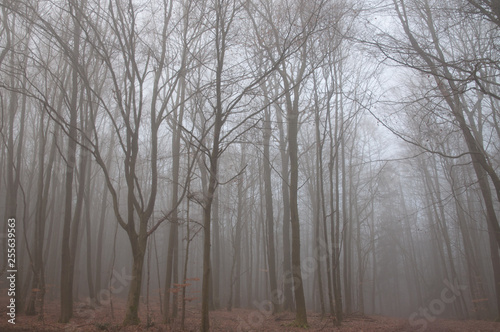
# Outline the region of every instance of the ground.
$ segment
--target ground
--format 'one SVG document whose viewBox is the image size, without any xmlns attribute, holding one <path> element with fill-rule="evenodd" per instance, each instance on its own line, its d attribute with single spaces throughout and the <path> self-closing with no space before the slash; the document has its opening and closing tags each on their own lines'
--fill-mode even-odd
<svg viewBox="0 0 500 332">
<path fill-rule="evenodd" d="M 470 320 L 464 321 L 440 319 L 431 322 L 423 329 L 424 325 L 410 326 L 408 319 L 377 316 L 367 316 L 356 314 L 347 316 L 340 328 L 334 327 L 334 321 L 330 318 L 322 318 L 319 314 L 310 313 L 308 317 L 309 327 L 306 329 L 293 327 L 294 313 L 282 313 L 271 316 L 263 307 L 261 311 L 246 309 L 234 309 L 230 312 L 223 310 L 212 311 L 210 315 L 211 331 L 300 331 L 304 332 L 313 331 L 365 332 L 374 331 L 402 332 L 406 331 L 451 332 L 455 331 L 486 332 L 500 331 L 500 323 Z M 181 331 L 180 319 L 167 326 L 162 321 L 158 306 L 150 309 L 150 318 L 148 322 L 146 305 L 142 304 L 141 311 L 141 319 L 142 323 L 138 326 L 122 327 L 121 322 L 125 313 L 125 302 L 118 299 L 113 302 L 113 311 L 109 305 L 93 308 L 82 303 L 76 305 L 75 316 L 69 324 L 61 324 L 57 322 L 59 310 L 57 302 L 47 302 L 44 321 L 40 321 L 36 315 L 31 317 L 23 315 L 16 316 L 16 325 L 9 324 L 7 320 L 6 309 L 0 308 L 2 318 L 0 322 L 0 331 L 104 331 Z M 199 306 L 192 304 L 187 311 L 184 331 L 198 331 L 201 316 Z"/>
</svg>

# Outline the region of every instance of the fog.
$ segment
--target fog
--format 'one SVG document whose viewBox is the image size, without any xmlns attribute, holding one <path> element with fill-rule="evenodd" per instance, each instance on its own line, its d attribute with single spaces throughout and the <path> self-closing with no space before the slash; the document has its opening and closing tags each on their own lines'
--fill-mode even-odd
<svg viewBox="0 0 500 332">
<path fill-rule="evenodd" d="M 499 9 L 489 2 L 472 0 L 448 1 L 254 0 L 76 1 L 5 1 L 1 3 L 0 54 L 0 182 L 2 297 L 10 323 L 56 311 L 59 324 L 69 324 L 79 317 L 94 325 L 96 310 L 104 310 L 127 326 L 155 320 L 165 328 L 184 329 L 191 312 L 197 312 L 196 329 L 217 330 L 210 313 L 245 308 L 266 317 L 286 312 L 294 313 L 294 326 L 306 327 L 311 313 L 331 318 L 337 327 L 354 315 L 376 315 L 405 318 L 411 326 L 424 328 L 436 318 L 493 320 L 499 318 L 500 302 L 500 177 Z M 239 319 L 239 330 L 263 329 L 261 322 Z"/>
</svg>

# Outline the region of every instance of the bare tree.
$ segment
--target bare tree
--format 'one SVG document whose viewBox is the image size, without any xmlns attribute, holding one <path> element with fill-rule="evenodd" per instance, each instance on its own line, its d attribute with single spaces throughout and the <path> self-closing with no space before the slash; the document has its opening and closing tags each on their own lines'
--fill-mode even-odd
<svg viewBox="0 0 500 332">
<path fill-rule="evenodd" d="M 450 54 L 444 49 L 450 47 L 454 48 L 455 40 L 460 44 L 462 40 L 471 41 L 477 45 L 484 45 L 477 39 L 479 35 L 473 35 L 471 39 L 457 39 L 451 36 L 451 31 L 442 28 L 446 21 L 450 22 L 456 18 L 448 15 L 442 17 L 441 21 L 435 21 L 435 15 L 437 11 L 445 13 L 444 7 L 451 8 L 447 1 L 439 5 L 432 4 L 428 1 L 416 2 L 394 0 L 393 4 L 404 38 L 394 39 L 396 45 L 378 43 L 379 48 L 387 56 L 399 63 L 431 77 L 434 82 L 434 90 L 447 105 L 448 111 L 454 122 L 454 127 L 459 129 L 466 144 L 467 148 L 466 152 L 471 158 L 486 208 L 487 222 L 493 237 L 500 247 L 500 228 L 496 215 L 489 180 L 494 186 L 499 201 L 500 197 L 500 179 L 496 171 L 490 155 L 483 145 L 483 140 L 476 130 L 475 119 L 468 110 L 469 106 L 465 101 L 464 96 L 468 93 L 467 84 L 475 79 L 466 68 L 469 63 L 474 63 L 477 67 L 482 64 L 476 60 L 474 53 L 466 53 L 467 46 L 463 45 L 458 48 L 466 52 L 455 54 Z M 456 25 L 455 34 L 465 33 L 465 29 L 472 27 L 474 20 L 466 20 L 464 24 Z M 441 156 L 456 157 L 425 146 L 419 145 L 427 151 L 440 154 Z M 415 31 L 416 24 L 425 33 L 425 37 Z M 411 138 L 404 135 L 399 136 L 406 140 L 412 142 Z M 428 38 L 433 41 L 430 45 L 423 38 Z M 482 85 L 476 81 L 480 90 Z M 459 65 L 454 65 L 454 61 L 458 61 Z M 498 254 L 496 248 L 494 257 Z M 395 45 L 399 50 L 393 49 Z"/>
</svg>

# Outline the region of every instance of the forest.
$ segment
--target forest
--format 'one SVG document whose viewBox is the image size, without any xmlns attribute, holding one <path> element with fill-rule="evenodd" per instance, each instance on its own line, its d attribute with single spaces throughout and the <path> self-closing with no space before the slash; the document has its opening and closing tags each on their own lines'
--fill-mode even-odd
<svg viewBox="0 0 500 332">
<path fill-rule="evenodd" d="M 328 331 L 500 331 L 500 0 L 0 0 L 0 312 L 1 331 Z"/>
</svg>

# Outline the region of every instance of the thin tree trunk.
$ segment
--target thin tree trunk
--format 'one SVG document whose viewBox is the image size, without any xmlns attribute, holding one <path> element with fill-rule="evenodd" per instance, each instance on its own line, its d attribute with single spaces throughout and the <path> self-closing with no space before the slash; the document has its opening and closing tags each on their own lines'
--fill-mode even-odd
<svg viewBox="0 0 500 332">
<path fill-rule="evenodd" d="M 334 311 L 335 309 L 333 296 L 331 260 L 328 244 L 327 218 L 328 220 L 326 205 L 324 183 L 323 152 L 323 147 L 326 137 L 321 141 L 321 134 L 319 130 L 319 124 L 320 120 L 319 109 L 315 118 L 316 126 L 316 136 L 317 154 L 318 190 L 320 195 L 323 224 L 324 248 L 326 256 L 326 273 L 328 289 L 328 297 L 330 309 L 330 313 L 332 316 L 336 313 Z M 327 125 L 325 125 L 325 136 L 327 128 L 331 129 L 330 110 L 331 98 L 328 98 L 326 105 L 327 115 L 326 113 L 327 121 Z M 333 209 L 331 213 L 333 217 Z"/>
<path fill-rule="evenodd" d="M 269 276 L 271 300 L 273 304 L 273 312 L 279 311 L 279 306 L 276 298 L 278 289 L 277 287 L 276 266 L 274 235 L 274 225 L 273 202 L 271 174 L 270 144 L 271 130 L 271 117 L 270 110 L 266 107 L 265 114 L 263 141 L 264 157 L 263 164 L 264 176 L 265 198 L 266 221 L 267 229 L 267 257 Z"/>
<path fill-rule="evenodd" d="M 332 250 L 333 286 L 335 305 L 335 324 L 340 325 L 342 321 L 342 301 L 340 275 L 340 212 L 339 169 L 339 144 L 338 140 L 340 136 L 339 131 L 339 101 L 338 92 L 335 95 L 335 126 L 332 128 L 330 116 L 329 118 L 328 116 L 330 137 L 330 161 L 329 168 L 330 190 L 331 229 Z M 334 76 L 337 82 L 337 70 L 334 68 Z"/>
<path fill-rule="evenodd" d="M 186 228 L 187 226 L 186 245 L 186 251 L 183 270 L 183 283 L 187 283 L 188 264 L 189 258 L 189 252 L 191 239 L 190 234 L 190 203 L 187 199 L 186 219 L 187 217 Z M 185 319 L 186 309 L 186 287 L 182 287 L 182 298 L 181 321 L 181 330 L 184 330 Z M 188 185 L 189 187 L 189 182 Z"/>
<path fill-rule="evenodd" d="M 290 185 L 289 189 L 290 195 L 290 218 L 292 234 L 292 271 L 294 279 L 294 292 L 296 304 L 296 313 L 295 324 L 303 327 L 307 326 L 307 318 L 301 268 L 300 249 L 300 230 L 298 206 L 298 125 L 298 111 L 289 107 L 287 120 L 288 126 L 288 152 L 290 160 Z M 297 95 L 295 100 L 298 100 Z"/>
<path fill-rule="evenodd" d="M 341 120 L 339 141 L 341 152 L 340 158 L 341 166 L 341 172 L 342 176 L 341 178 L 342 194 L 341 198 L 342 202 L 342 228 L 344 247 L 343 251 L 344 255 L 343 275 L 345 312 L 349 315 L 352 311 L 351 304 L 352 300 L 351 289 L 351 258 L 352 250 L 351 246 L 352 236 L 352 223 L 350 211 L 352 206 L 352 201 L 348 208 L 348 202 L 349 196 L 347 188 L 347 179 L 345 151 L 346 147 L 342 104 L 340 105 L 341 115 L 340 114 Z M 341 99 L 340 103 L 342 103 Z"/>
<path fill-rule="evenodd" d="M 87 172 L 86 179 L 84 198 L 85 204 L 84 217 L 85 221 L 86 235 L 86 244 L 87 250 L 86 254 L 87 276 L 87 280 L 89 291 L 89 296 L 91 300 L 93 306 L 95 301 L 94 302 L 93 298 L 96 293 L 95 291 L 94 284 L 92 269 L 92 243 L 91 214 L 91 188 L 90 184 L 91 180 L 90 178 L 91 174 L 91 169 L 90 164 L 85 171 Z"/>
<path fill-rule="evenodd" d="M 35 227 L 34 234 L 33 257 L 32 267 L 33 273 L 33 279 L 29 298 L 25 312 L 28 315 L 36 315 L 36 301 L 38 297 L 38 293 L 44 288 L 42 275 L 43 271 L 43 246 L 45 222 L 45 208 L 46 196 L 44 196 L 45 189 L 44 186 L 45 147 L 46 137 L 44 133 L 44 112 L 41 112 L 40 117 L 38 144 L 38 164 L 37 198 L 35 211 Z M 49 182 L 46 186 L 50 186 Z"/>
<path fill-rule="evenodd" d="M 73 184 L 73 175 L 75 166 L 76 158 L 77 123 L 78 111 L 78 66 L 80 50 L 80 34 L 81 30 L 80 23 L 81 13 L 76 3 L 71 3 L 71 9 L 74 13 L 73 28 L 73 46 L 71 58 L 72 64 L 72 73 L 71 96 L 69 108 L 70 114 L 70 118 L 68 132 L 68 139 L 66 155 L 65 197 L 64 221 L 62 238 L 61 259 L 61 284 L 60 288 L 61 296 L 61 310 L 59 320 L 60 323 L 68 323 L 73 314 L 73 292 L 72 267 L 70 247 L 70 242 L 72 218 Z"/>
<path fill-rule="evenodd" d="M 101 289 L 101 282 L 102 278 L 101 274 L 102 264 L 102 253 L 104 233 L 104 228 L 106 217 L 108 193 L 108 189 L 107 185 L 105 181 L 103 181 L 102 191 L 102 199 L 100 207 L 99 225 L 97 237 L 97 245 L 95 255 L 95 265 L 96 269 L 95 278 L 95 290 L 97 293 L 93 294 L 95 299 L 96 304 L 100 305 L 100 298 L 99 293 Z M 106 168 L 110 169 L 114 144 L 114 135 L 111 135 L 111 140 L 107 154 L 106 163 Z"/>
<path fill-rule="evenodd" d="M 213 240 L 214 244 L 213 253 L 213 262 L 212 266 L 213 268 L 212 275 L 213 277 L 212 281 L 213 293 L 213 304 L 215 309 L 219 309 L 221 304 L 220 303 L 220 285 L 221 259 L 220 238 L 219 215 L 219 204 L 218 189 L 214 194 L 213 209 L 212 213 L 213 225 Z"/>
<path fill-rule="evenodd" d="M 361 222 L 358 200 L 354 199 L 355 203 L 356 227 L 356 246 L 358 269 L 358 278 L 357 282 L 358 302 L 357 304 L 358 312 L 364 315 L 365 311 L 364 296 L 364 285 L 365 263 L 364 256 L 362 251 Z"/>
<path fill-rule="evenodd" d="M 491 299 L 488 299 L 485 307 L 475 300 L 487 298 L 481 283 L 481 273 L 476 264 L 477 259 L 474 254 L 470 236 L 466 223 L 466 217 L 456 189 L 455 180 L 454 178 L 450 184 L 454 200 L 456 213 L 463 246 L 469 282 L 469 288 L 471 295 L 473 310 L 477 319 L 486 319 L 486 309 Z M 453 178 L 452 173 L 451 176 Z"/>
<path fill-rule="evenodd" d="M 222 72 L 224 56 L 224 45 L 217 51 L 222 53 L 218 55 L 218 66 L 216 74 L 216 88 L 217 104 L 215 110 L 214 137 L 209 162 L 209 181 L 203 209 L 203 224 L 204 230 L 203 253 L 203 271 L 202 294 L 202 316 L 201 331 L 208 332 L 209 328 L 209 305 L 210 299 L 209 295 L 211 270 L 210 266 L 211 228 L 211 211 L 214 194 L 217 186 L 218 164 L 220 144 L 220 136 L 223 123 L 222 112 Z"/>
<path fill-rule="evenodd" d="M 235 232 L 235 239 L 233 244 L 234 248 L 234 259 L 236 263 L 235 270 L 234 291 L 233 289 L 234 297 L 234 306 L 240 309 L 241 305 L 241 272 L 242 256 L 241 258 L 242 235 L 244 223 L 244 211 L 243 213 L 245 196 L 244 185 L 245 179 L 243 173 L 238 177 L 237 194 L 237 214 Z M 242 150 L 240 164 L 240 169 L 244 168 L 246 163 L 245 158 L 245 152 L 244 145 L 242 145 Z"/>
<path fill-rule="evenodd" d="M 284 133 L 284 129 L 283 120 L 279 109 L 276 112 L 280 141 L 281 165 L 282 190 L 283 208 L 283 268 L 284 289 L 283 296 L 283 310 L 293 310 L 294 304 L 290 274 L 292 273 L 291 260 L 290 229 L 290 208 L 289 185 L 288 183 L 289 179 L 289 161 L 287 153 L 287 140 Z"/>
</svg>

